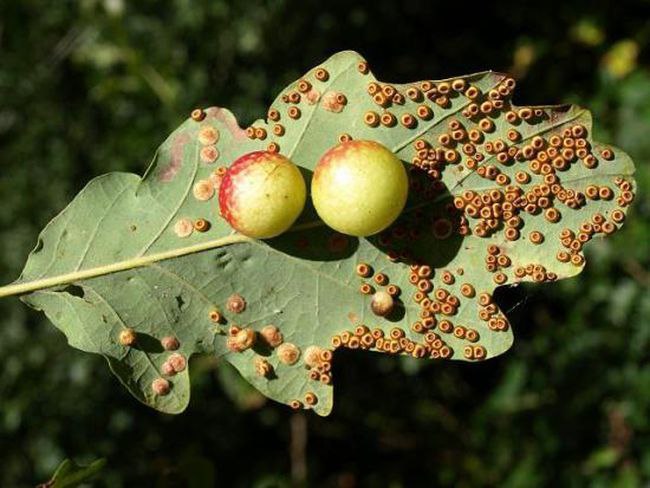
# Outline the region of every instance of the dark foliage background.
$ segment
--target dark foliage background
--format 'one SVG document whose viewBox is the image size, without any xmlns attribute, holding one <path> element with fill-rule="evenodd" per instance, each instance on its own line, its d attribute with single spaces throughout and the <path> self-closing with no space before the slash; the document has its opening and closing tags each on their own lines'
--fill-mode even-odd
<svg viewBox="0 0 650 488">
<path fill-rule="evenodd" d="M 337 50 L 354 48 L 366 56 L 380 79 L 400 82 L 451 76 L 489 68 L 510 71 L 519 79 L 517 103 L 575 102 L 593 109 L 598 139 L 624 147 L 638 163 L 639 196 L 624 230 L 613 238 L 589 244 L 587 269 L 580 277 L 553 285 L 503 291 L 501 299 L 511 311 L 518 341 L 507 355 L 480 365 L 417 362 L 371 354 L 336 354 L 336 404 L 330 418 L 293 414 L 287 408 L 265 401 L 225 365 L 206 357 L 194 361 L 192 406 L 182 416 L 165 416 L 139 405 L 112 377 L 103 359 L 73 350 L 49 322 L 13 298 L 0 301 L 0 486 L 23 487 L 45 480 L 65 456 L 81 462 L 107 456 L 108 464 L 96 486 L 287 486 L 305 481 L 308 486 L 604 486 L 640 486 L 650 482 L 650 39 L 649 1 L 529 2 L 514 0 L 487 3 L 377 0 L 365 4 L 336 0 L 160 0 L 58 0 L 1 0 L 0 11 L 0 282 L 15 279 L 40 230 L 93 176 L 109 171 L 143 171 L 162 139 L 196 106 L 219 105 L 231 108 L 244 124 L 257 118 L 284 85 Z"/>
</svg>

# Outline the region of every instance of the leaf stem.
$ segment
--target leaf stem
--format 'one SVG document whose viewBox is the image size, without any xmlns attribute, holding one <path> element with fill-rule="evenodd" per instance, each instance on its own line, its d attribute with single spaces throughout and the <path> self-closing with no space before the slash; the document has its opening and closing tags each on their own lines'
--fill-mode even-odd
<svg viewBox="0 0 650 488">
<path fill-rule="evenodd" d="M 183 256 L 220 247 L 226 245 L 241 242 L 250 241 L 250 238 L 240 234 L 233 234 L 222 238 L 168 251 L 133 258 L 102 266 L 95 267 L 32 281 L 7 285 L 0 288 L 0 298 L 15 295 L 19 295 L 57 286 L 73 283 L 82 280 L 127 270 L 146 266 L 156 262 Z"/>
</svg>

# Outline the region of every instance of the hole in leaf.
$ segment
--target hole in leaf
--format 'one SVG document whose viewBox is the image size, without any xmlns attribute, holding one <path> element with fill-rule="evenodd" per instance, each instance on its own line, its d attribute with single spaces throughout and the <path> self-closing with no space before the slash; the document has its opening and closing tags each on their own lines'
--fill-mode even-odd
<svg viewBox="0 0 650 488">
<path fill-rule="evenodd" d="M 79 286 L 75 285 L 68 285 L 64 290 L 64 291 L 73 296 L 84 299 L 85 293 L 85 292 L 83 288 Z"/>
</svg>

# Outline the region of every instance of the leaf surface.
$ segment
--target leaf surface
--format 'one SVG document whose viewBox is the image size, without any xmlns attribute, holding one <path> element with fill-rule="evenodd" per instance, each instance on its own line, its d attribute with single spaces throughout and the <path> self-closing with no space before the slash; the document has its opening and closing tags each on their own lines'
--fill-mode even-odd
<svg viewBox="0 0 650 488">
<path fill-rule="evenodd" d="M 575 106 L 516 107 L 510 103 L 515 82 L 505 74 L 486 72 L 444 80 L 399 85 L 377 82 L 358 53 L 340 52 L 287 87 L 272 104 L 266 117 L 241 130 L 232 113 L 218 107 L 196 112 L 163 142 L 144 177 L 116 172 L 96 178 L 43 230 L 18 282 L 0 290 L 0 295 L 29 292 L 22 300 L 44 312 L 76 348 L 106 356 L 112 370 L 137 399 L 163 412 L 180 413 L 189 402 L 189 376 L 184 363 L 195 353 L 215 353 L 232 363 L 248 381 L 271 399 L 326 415 L 332 408 L 331 352 L 341 346 L 424 357 L 477 361 L 500 355 L 513 344 L 512 328 L 491 297 L 495 287 L 527 281 L 553 281 L 578 274 L 584 265 L 583 246 L 592 238 L 614 232 L 622 223 L 634 195 L 633 164 L 624 152 L 592 141 L 590 112 Z M 320 156 L 339 141 L 349 139 L 373 139 L 392 149 L 409 168 L 412 189 L 402 217 L 385 232 L 367 239 L 341 235 L 324 226 L 309 206 L 291 231 L 276 239 L 260 242 L 235 233 L 219 215 L 215 192 L 224 167 L 251 150 L 277 150 L 298 164 L 308 182 Z M 376 317 L 369 308 L 371 296 L 360 291 L 362 286 L 395 292 L 396 307 L 388 317 Z M 281 361 L 283 348 L 270 347 L 259 333 L 270 324 L 278 328 L 285 343 L 294 344 L 301 357 L 293 365 Z M 228 346 L 232 332 L 242 328 L 255 330 L 256 344 L 240 353 Z M 245 309 L 237 313 L 228 308 L 236 294 L 245 301 Z M 129 329 L 136 333 L 136 342 L 126 346 L 119 337 Z M 166 350 L 160 340 L 171 337 L 178 339 L 178 350 Z M 364 278 L 357 273 L 358 264 L 368 264 L 372 274 Z M 180 362 L 176 374 L 169 374 L 172 361 Z"/>
</svg>

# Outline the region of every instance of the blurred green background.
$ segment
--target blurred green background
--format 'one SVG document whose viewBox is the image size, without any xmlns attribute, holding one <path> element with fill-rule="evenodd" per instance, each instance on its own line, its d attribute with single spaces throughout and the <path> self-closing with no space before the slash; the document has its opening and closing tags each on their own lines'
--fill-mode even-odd
<svg viewBox="0 0 650 488">
<path fill-rule="evenodd" d="M 295 414 L 252 391 L 228 366 L 204 357 L 193 363 L 193 402 L 184 414 L 173 417 L 156 413 L 135 401 L 110 373 L 103 359 L 69 348 L 63 336 L 43 316 L 26 308 L 14 297 L 0 302 L 0 487 L 22 487 L 46 480 L 65 456 L 83 462 L 106 456 L 109 464 L 95 486 L 338 486 L 344 488 L 367 486 L 646 486 L 650 481 L 650 53 L 650 1 L 547 2 L 529 6 L 518 0 L 485 3 L 375 0 L 366 4 L 335 0 L 203 0 L 88 0 L 70 1 L 4 0 L 0 1 L 0 280 L 3 284 L 16 278 L 40 230 L 94 176 L 111 170 L 142 172 L 160 142 L 197 106 L 229 106 L 245 125 L 263 114 L 279 89 L 339 49 L 355 49 L 365 55 L 379 79 L 398 82 L 447 77 L 487 69 L 510 71 L 518 80 L 517 104 L 574 102 L 593 110 L 596 138 L 623 147 L 637 162 L 638 197 L 624 229 L 613 238 L 589 244 L 587 270 L 577 278 L 552 285 L 505 290 L 499 299 L 510 313 L 518 341 L 509 353 L 483 364 L 417 362 L 370 353 L 336 353 L 336 406 L 330 418 Z"/>
</svg>

